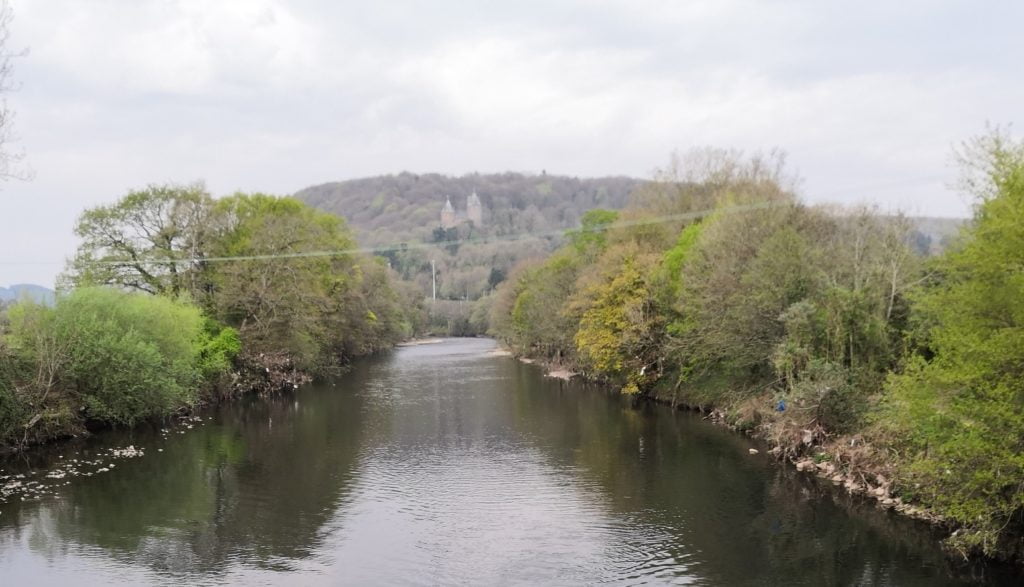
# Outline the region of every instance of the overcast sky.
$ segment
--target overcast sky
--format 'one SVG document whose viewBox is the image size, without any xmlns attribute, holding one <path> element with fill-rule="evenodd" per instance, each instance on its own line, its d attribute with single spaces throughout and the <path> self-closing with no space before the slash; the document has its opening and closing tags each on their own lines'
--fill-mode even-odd
<svg viewBox="0 0 1024 587">
<path fill-rule="evenodd" d="M 77 244 L 71 228 L 82 208 L 115 200 L 129 189 L 152 183 L 204 180 L 216 196 L 243 189 L 289 194 L 310 184 L 404 170 L 455 174 L 511 170 L 588 176 L 625 174 L 646 177 L 674 152 L 707 145 L 755 150 L 782 148 L 803 180 L 802 195 L 810 202 L 873 202 L 922 215 L 967 216 L 970 202 L 948 186 L 958 177 L 950 152 L 960 141 L 984 131 L 986 123 L 1013 124 L 1024 113 L 1024 78 L 1021 74 L 1023 2 L 867 1 L 514 1 L 348 2 L 322 0 L 11 0 L 15 12 L 10 49 L 29 48 L 29 54 L 15 62 L 14 78 L 22 87 L 6 97 L 17 114 L 15 128 L 36 178 L 0 185 L 0 285 L 27 281 L 49 285 Z"/>
</svg>

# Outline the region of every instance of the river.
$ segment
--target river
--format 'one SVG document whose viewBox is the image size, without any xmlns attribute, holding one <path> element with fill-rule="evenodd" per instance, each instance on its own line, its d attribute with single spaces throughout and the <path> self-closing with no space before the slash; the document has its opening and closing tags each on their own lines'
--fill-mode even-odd
<svg viewBox="0 0 1024 587">
<path fill-rule="evenodd" d="M 408 347 L 362 362 L 332 384 L 309 385 L 279 397 L 238 401 L 170 426 L 103 432 L 85 441 L 37 450 L 0 464 L 0 484 L 8 494 L 0 508 L 0 585 L 219 584 L 248 585 L 523 585 L 662 584 L 737 585 L 956 585 L 965 579 L 950 574 L 929 530 L 782 466 L 764 454 L 750 455 L 751 441 L 691 414 L 656 405 L 638 405 L 593 385 L 544 378 L 539 368 L 493 354 L 493 340 L 449 339 L 437 344 Z"/>
</svg>

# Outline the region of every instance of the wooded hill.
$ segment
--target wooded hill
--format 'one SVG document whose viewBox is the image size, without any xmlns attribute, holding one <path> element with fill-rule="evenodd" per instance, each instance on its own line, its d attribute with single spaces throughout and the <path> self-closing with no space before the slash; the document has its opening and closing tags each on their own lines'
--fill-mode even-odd
<svg viewBox="0 0 1024 587">
<path fill-rule="evenodd" d="M 584 212 L 594 208 L 618 209 L 625 206 L 631 191 L 643 181 L 629 177 L 581 178 L 548 174 L 532 175 L 509 172 L 497 174 L 471 174 L 455 177 L 438 174 L 404 173 L 327 183 L 302 189 L 294 195 L 311 206 L 346 217 L 361 245 L 373 246 L 411 242 L 430 242 L 435 229 L 440 226 L 440 212 L 448 195 L 457 210 L 464 211 L 467 196 L 475 192 L 483 205 L 483 228 L 486 234 L 498 236 L 522 233 L 546 232 L 575 226 Z"/>
<path fill-rule="evenodd" d="M 320 184 L 301 190 L 294 195 L 305 203 L 346 218 L 361 247 L 371 247 L 432 242 L 436 247 L 381 252 L 404 279 L 416 282 L 426 295 L 432 294 L 431 260 L 435 261 L 439 299 L 476 300 L 491 291 L 520 260 L 546 256 L 561 244 L 560 232 L 578 226 L 583 213 L 596 208 L 618 210 L 626 207 L 648 181 L 626 177 L 582 178 L 547 174 L 533 175 L 509 172 L 497 174 L 469 174 L 458 177 L 404 172 L 396 174 Z M 914 247 L 923 254 L 937 254 L 958 230 L 961 220 L 917 218 L 911 220 L 918 230 L 912 235 Z M 483 211 L 482 227 L 465 223 L 448 230 L 441 229 L 440 212 L 448 196 L 458 212 L 465 213 L 466 197 L 475 192 L 481 200 Z M 515 235 L 541 235 L 511 242 L 507 239 Z M 469 245 L 453 243 L 466 238 L 483 241 Z"/>
<path fill-rule="evenodd" d="M 632 192 L 644 181 L 628 177 L 582 178 L 544 174 L 532 175 L 519 173 L 483 174 L 477 173 L 454 177 L 437 174 L 404 173 L 328 183 L 301 190 L 294 195 L 309 205 L 345 217 L 361 246 L 431 243 L 437 246 L 383 252 L 390 264 L 404 279 L 416 282 L 426 295 L 432 295 L 431 260 L 437 269 L 437 294 L 440 299 L 474 300 L 486 295 L 522 259 L 545 256 L 561 243 L 561 231 L 577 226 L 583 213 L 594 208 L 620 209 L 626 205 Z M 466 213 L 466 198 L 475 192 L 482 203 L 482 225 L 466 222 L 447 229 L 442 228 L 440 214 L 448 196 L 458 213 Z M 515 234 L 531 238 L 510 242 Z M 474 244 L 458 244 L 467 239 L 474 239 Z"/>
</svg>

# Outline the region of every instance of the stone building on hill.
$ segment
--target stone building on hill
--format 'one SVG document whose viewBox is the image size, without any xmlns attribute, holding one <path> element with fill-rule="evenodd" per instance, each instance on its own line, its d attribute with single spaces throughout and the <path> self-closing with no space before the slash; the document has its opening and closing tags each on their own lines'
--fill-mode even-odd
<svg viewBox="0 0 1024 587">
<path fill-rule="evenodd" d="M 446 197 L 446 201 L 440 215 L 441 226 L 446 229 L 454 227 L 465 222 L 471 222 L 477 227 L 482 226 L 482 205 L 476 193 L 474 192 L 467 198 L 465 211 L 457 211 L 451 204 L 450 197 Z"/>
</svg>

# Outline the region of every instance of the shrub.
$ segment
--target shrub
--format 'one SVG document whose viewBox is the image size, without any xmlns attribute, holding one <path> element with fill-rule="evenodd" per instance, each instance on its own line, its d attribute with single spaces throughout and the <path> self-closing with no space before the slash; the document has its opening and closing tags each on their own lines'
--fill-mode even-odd
<svg viewBox="0 0 1024 587">
<path fill-rule="evenodd" d="M 202 381 L 227 368 L 230 359 L 238 350 L 237 334 L 227 328 L 212 336 L 199 309 L 187 303 L 163 297 L 127 293 L 107 288 L 82 288 L 60 298 L 54 308 L 46 308 L 30 303 L 23 303 L 11 309 L 11 343 L 21 359 L 38 366 L 40 375 L 29 385 L 35 388 L 37 401 L 61 405 L 72 397 L 82 405 L 85 418 L 105 423 L 130 425 L 139 420 L 170 413 L 195 402 Z"/>
</svg>

